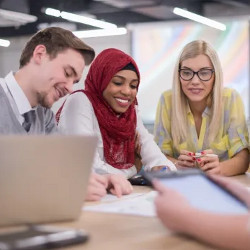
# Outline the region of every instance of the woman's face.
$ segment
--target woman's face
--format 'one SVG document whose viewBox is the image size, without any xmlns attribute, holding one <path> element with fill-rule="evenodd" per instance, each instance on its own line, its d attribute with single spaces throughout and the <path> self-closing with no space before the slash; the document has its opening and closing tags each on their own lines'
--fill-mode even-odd
<svg viewBox="0 0 250 250">
<path fill-rule="evenodd" d="M 121 70 L 114 75 L 106 88 L 103 92 L 103 96 L 105 100 L 116 113 L 122 113 L 126 112 L 129 107 L 134 101 L 136 97 L 137 93 L 137 89 L 139 82 L 137 74 L 133 71 L 129 70 Z"/>
<path fill-rule="evenodd" d="M 204 55 L 200 55 L 183 61 L 180 68 L 180 73 L 179 77 L 181 84 L 182 89 L 184 93 L 188 99 L 190 103 L 201 103 L 205 104 L 209 95 L 213 88 L 215 78 L 212 64 L 208 56 Z M 199 72 L 195 74 L 191 71 Z"/>
</svg>

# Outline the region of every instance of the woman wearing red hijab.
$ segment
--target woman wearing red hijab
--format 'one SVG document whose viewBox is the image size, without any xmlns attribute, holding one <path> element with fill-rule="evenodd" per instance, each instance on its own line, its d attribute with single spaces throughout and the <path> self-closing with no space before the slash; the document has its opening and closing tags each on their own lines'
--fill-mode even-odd
<svg viewBox="0 0 250 250">
<path fill-rule="evenodd" d="M 97 135 L 99 140 L 96 154 L 93 166 L 95 172 L 101 174 L 121 174 L 127 178 L 129 178 L 137 173 L 135 165 L 135 144 L 136 132 L 139 136 L 141 161 L 147 172 L 153 168 L 158 169 L 166 166 L 171 170 L 175 170 L 175 166 L 163 155 L 158 147 L 153 140 L 152 135 L 148 133 L 141 120 L 138 114 L 137 103 L 136 97 L 140 81 L 140 74 L 137 66 L 133 58 L 121 51 L 116 49 L 106 49 L 99 54 L 92 64 L 85 81 L 85 89 L 72 93 L 58 112 L 57 117 L 59 121 L 59 129 L 66 134 L 80 134 Z"/>
</svg>

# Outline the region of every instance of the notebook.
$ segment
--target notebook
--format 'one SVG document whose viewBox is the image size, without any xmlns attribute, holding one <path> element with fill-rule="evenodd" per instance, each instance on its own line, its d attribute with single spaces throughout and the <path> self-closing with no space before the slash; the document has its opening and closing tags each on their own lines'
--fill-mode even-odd
<svg viewBox="0 0 250 250">
<path fill-rule="evenodd" d="M 70 220 L 76 219 L 80 215 L 86 192 L 97 142 L 96 137 L 86 136 L 65 136 L 61 135 L 45 136 L 36 136 L 32 135 L 26 136 L 0 136 L 0 226 L 31 223 L 43 223 Z"/>
</svg>

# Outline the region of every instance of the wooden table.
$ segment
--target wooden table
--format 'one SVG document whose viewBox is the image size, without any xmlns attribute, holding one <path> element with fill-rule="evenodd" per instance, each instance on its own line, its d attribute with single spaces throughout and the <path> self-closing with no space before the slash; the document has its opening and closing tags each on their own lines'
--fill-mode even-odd
<svg viewBox="0 0 250 250">
<path fill-rule="evenodd" d="M 216 249 L 193 239 L 187 237 L 174 234 L 167 230 L 156 217 L 145 217 L 119 214 L 99 213 L 84 211 L 78 221 L 71 223 L 63 223 L 62 225 L 67 227 L 82 228 L 88 231 L 90 235 L 90 240 L 85 244 L 68 248 L 66 249 L 107 250 L 128 250 L 141 249 L 145 250 L 150 249 L 154 250 L 167 249 L 180 250 L 184 249 L 188 250 L 205 249 Z M 235 179 L 244 185 L 250 187 L 250 173 L 229 178 Z M 148 187 L 135 186 L 135 192 L 147 192 L 152 190 Z"/>
<path fill-rule="evenodd" d="M 172 233 L 163 226 L 157 217 L 145 217 L 120 214 L 100 213 L 85 211 L 83 211 L 79 219 L 79 220 L 73 222 L 52 224 L 53 226 L 74 228 L 79 229 L 84 229 L 89 233 L 90 237 L 89 241 L 87 243 L 68 247 L 63 249 L 70 249 L 74 250 L 78 249 L 91 250 L 157 250 L 163 249 L 166 250 L 191 250 L 216 249 L 205 244 L 188 237 L 177 235 Z M 246 174 L 230 178 L 234 179 L 240 182 L 244 185 L 250 187 L 250 173 L 246 173 Z M 149 192 L 152 188 L 139 186 L 135 186 L 134 192 Z M 94 204 L 87 202 L 85 205 Z"/>
</svg>

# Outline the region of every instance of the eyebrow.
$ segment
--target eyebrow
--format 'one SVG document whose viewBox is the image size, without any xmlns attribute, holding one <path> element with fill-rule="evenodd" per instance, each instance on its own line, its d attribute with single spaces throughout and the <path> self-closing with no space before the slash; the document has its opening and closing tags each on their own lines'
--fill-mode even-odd
<svg viewBox="0 0 250 250">
<path fill-rule="evenodd" d="M 213 69 L 213 68 L 209 66 L 207 67 L 203 67 L 198 70 L 207 69 Z M 184 66 L 179 69 L 188 69 L 193 70 L 191 68 Z"/>
<path fill-rule="evenodd" d="M 118 75 L 114 75 L 113 78 L 116 77 L 123 79 L 121 80 L 126 80 L 128 78 Z M 131 82 L 135 81 L 139 81 L 139 79 L 132 79 Z"/>
</svg>

